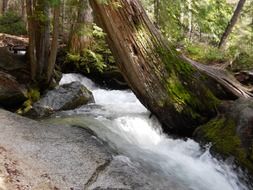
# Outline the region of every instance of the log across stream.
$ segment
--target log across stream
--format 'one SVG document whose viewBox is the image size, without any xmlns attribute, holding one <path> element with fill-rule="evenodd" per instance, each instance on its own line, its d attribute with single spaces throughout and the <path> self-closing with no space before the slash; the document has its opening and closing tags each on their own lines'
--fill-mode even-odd
<svg viewBox="0 0 253 190">
<path fill-rule="evenodd" d="M 156 189 L 191 190 L 245 190 L 253 188 L 248 187 L 240 180 L 244 178 L 243 173 L 233 170 L 233 165 L 226 162 L 222 162 L 211 156 L 208 148 L 202 150 L 199 144 L 189 138 L 185 140 L 172 138 L 162 132 L 160 124 L 154 117 L 150 118 L 150 113 L 142 105 L 131 91 L 108 90 L 97 87 L 93 82 L 88 79 L 76 74 L 64 74 L 61 84 L 75 81 L 79 81 L 89 88 L 93 93 L 96 103 L 92 104 L 73 110 L 59 113 L 46 122 L 85 127 L 92 131 L 96 137 L 107 143 L 117 154 L 122 156 L 127 164 L 133 168 L 140 170 L 151 180 L 147 183 L 143 182 L 143 186 L 135 189 L 151 189 L 146 185 L 149 183 L 155 185 Z M 132 189 L 134 187 L 124 187 Z"/>
</svg>

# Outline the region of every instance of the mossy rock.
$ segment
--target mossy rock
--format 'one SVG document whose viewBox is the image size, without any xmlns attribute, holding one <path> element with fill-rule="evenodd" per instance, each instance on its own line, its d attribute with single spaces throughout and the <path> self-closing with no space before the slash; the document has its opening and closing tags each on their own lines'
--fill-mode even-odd
<svg viewBox="0 0 253 190">
<path fill-rule="evenodd" d="M 236 163 L 249 171 L 252 176 L 253 174 L 253 150 L 252 152 L 253 144 L 253 99 L 239 99 L 233 103 L 226 114 L 219 116 L 205 124 L 201 126 L 195 131 L 195 135 L 197 139 L 206 142 L 212 142 L 212 150 L 220 154 L 226 158 L 232 156 L 235 158 Z"/>
<path fill-rule="evenodd" d="M 79 82 L 73 82 L 71 83 L 62 85 L 50 91 L 43 95 L 41 99 L 31 105 L 27 105 L 32 107 L 31 108 L 25 115 L 29 117 L 36 118 L 41 118 L 46 117 L 52 114 L 57 111 L 68 110 L 74 109 L 86 104 L 94 102 L 94 98 L 91 92 L 84 86 Z M 38 95 L 34 90 L 32 94 L 34 98 L 39 97 L 39 93 Z"/>
</svg>

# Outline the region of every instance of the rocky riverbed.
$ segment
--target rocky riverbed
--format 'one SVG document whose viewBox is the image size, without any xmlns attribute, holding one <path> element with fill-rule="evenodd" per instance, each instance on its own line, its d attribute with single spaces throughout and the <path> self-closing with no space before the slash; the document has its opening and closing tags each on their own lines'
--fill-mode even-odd
<svg viewBox="0 0 253 190">
<path fill-rule="evenodd" d="M 63 190 L 96 189 L 154 189 L 155 183 L 151 184 L 150 179 L 141 172 L 132 167 L 129 161 L 126 157 L 117 155 L 113 153 L 110 148 L 101 141 L 91 132 L 82 128 L 76 127 L 59 126 L 53 125 L 49 126 L 40 124 L 40 123 L 14 114 L 0 109 L 0 190 L 13 190 L 17 189 L 24 190 L 55 190 L 59 189 Z"/>
</svg>

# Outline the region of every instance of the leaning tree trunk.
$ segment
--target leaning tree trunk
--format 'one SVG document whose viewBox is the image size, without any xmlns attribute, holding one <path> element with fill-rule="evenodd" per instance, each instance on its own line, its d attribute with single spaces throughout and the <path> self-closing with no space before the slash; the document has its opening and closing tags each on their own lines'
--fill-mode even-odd
<svg viewBox="0 0 253 190">
<path fill-rule="evenodd" d="M 224 33 L 223 34 L 219 43 L 219 48 L 223 48 L 226 43 L 228 37 L 232 31 L 232 30 L 236 23 L 242 10 L 244 5 L 246 1 L 247 0 L 239 0 L 239 1 L 235 10 L 231 19 L 226 28 Z"/>
<path fill-rule="evenodd" d="M 221 102 L 218 97 L 227 98 L 235 98 L 239 96 L 246 96 L 250 95 L 235 82 L 231 81 L 221 74 L 212 69 L 199 66 L 197 63 L 188 60 L 180 55 L 172 48 L 168 47 L 168 42 L 162 38 L 160 34 L 148 18 L 143 8 L 138 0 L 110 0 L 103 4 L 98 0 L 90 0 L 91 5 L 95 14 L 95 18 L 98 23 L 106 32 L 109 45 L 117 61 L 119 67 L 124 77 L 140 101 L 154 114 L 155 114 L 165 127 L 166 130 L 174 130 L 179 133 L 184 134 L 189 134 L 194 130 L 196 126 L 206 121 L 217 114 L 217 107 Z M 218 89 L 224 93 L 216 93 Z"/>
</svg>

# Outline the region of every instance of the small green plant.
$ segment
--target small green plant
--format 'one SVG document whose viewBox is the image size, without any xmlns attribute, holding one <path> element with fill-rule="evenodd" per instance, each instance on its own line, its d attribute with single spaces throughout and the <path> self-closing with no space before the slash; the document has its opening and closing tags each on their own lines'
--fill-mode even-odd
<svg viewBox="0 0 253 190">
<path fill-rule="evenodd" d="M 227 62 L 229 59 L 229 57 L 226 52 L 224 52 L 215 47 L 210 46 L 205 44 L 199 44 L 187 43 L 184 50 L 186 55 L 188 56 L 194 60 L 205 64 L 222 63 Z"/>
<path fill-rule="evenodd" d="M 40 92 L 38 88 L 30 88 L 27 93 L 27 98 L 28 98 L 23 104 L 21 108 L 19 108 L 16 112 L 19 114 L 24 114 L 28 112 L 30 109 L 31 111 L 32 105 L 32 104 L 40 99 Z"/>
<path fill-rule="evenodd" d="M 27 33 L 25 24 L 21 17 L 16 14 L 17 13 L 12 12 L 8 12 L 1 16 L 0 17 L 0 33 L 5 33 L 15 35 L 23 35 Z"/>
<path fill-rule="evenodd" d="M 89 73 L 92 71 L 102 72 L 106 70 L 108 66 L 115 65 L 115 61 L 109 48 L 105 40 L 106 35 L 101 28 L 95 25 L 92 27 L 92 31 L 91 33 L 93 38 L 92 45 L 88 48 L 82 50 L 82 53 L 78 54 L 75 54 L 68 52 L 67 55 L 65 59 L 65 64 L 74 64 L 76 68 L 80 71 L 84 73 Z"/>
</svg>

